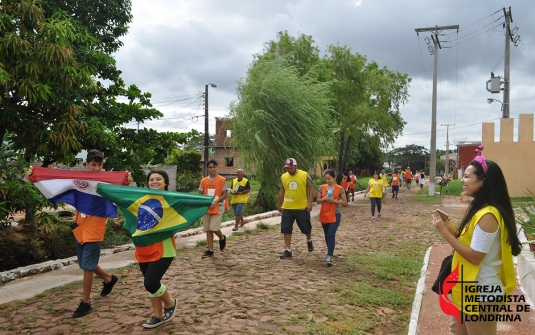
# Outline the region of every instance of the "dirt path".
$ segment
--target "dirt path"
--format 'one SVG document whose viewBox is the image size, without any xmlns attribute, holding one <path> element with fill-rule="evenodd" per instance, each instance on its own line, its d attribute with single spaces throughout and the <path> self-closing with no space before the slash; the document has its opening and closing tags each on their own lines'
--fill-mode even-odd
<svg viewBox="0 0 535 335">
<path fill-rule="evenodd" d="M 151 331 L 158 334 L 406 334 L 412 299 L 418 274 L 409 274 L 391 278 L 384 274 L 384 280 L 377 282 L 374 263 L 378 254 L 396 257 L 394 261 L 411 259 L 422 264 L 425 251 L 429 246 L 443 243 L 430 224 L 430 211 L 435 207 L 411 201 L 413 191 L 402 190 L 398 200 L 387 198 L 380 218 L 372 221 L 368 201 L 359 196 L 348 207 L 342 209 L 342 223 L 338 231 L 334 261 L 336 266 L 327 268 L 324 263 L 326 250 L 323 233 L 317 218 L 313 219 L 313 238 L 316 249 L 309 254 L 303 234 L 294 234 L 293 244 L 294 258 L 280 261 L 279 255 L 283 250 L 283 240 L 278 226 L 257 233 L 252 232 L 230 237 L 225 252 L 217 252 L 213 259 L 201 259 L 202 247 L 181 250 L 162 281 L 178 300 L 179 311 L 171 323 Z M 98 296 L 100 285 L 94 284 L 92 297 L 93 313 L 78 319 L 70 318 L 81 297 L 81 282 L 48 291 L 32 299 L 0 305 L 0 334 L 78 334 L 82 333 L 111 334 L 123 333 L 136 334 L 147 333 L 140 325 L 152 315 L 149 300 L 143 286 L 143 279 L 137 265 L 117 270 L 121 279 L 109 296 L 102 298 Z M 363 301 L 365 290 L 375 290 L 377 296 L 386 295 L 384 300 Z M 448 208 L 447 212 L 454 218 L 462 216 L 462 208 Z M 390 290 L 399 291 L 399 301 L 395 301 Z M 394 272 L 403 267 L 394 263 L 390 268 Z M 368 263 L 364 257 L 372 257 Z"/>
</svg>

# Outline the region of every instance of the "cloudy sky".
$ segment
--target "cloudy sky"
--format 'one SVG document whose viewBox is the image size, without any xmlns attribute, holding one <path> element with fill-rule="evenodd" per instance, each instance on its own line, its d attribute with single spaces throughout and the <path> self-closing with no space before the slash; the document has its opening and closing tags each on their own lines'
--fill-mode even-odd
<svg viewBox="0 0 535 335">
<path fill-rule="evenodd" d="M 210 133 L 215 131 L 215 118 L 228 115 L 230 101 L 236 100 L 236 81 L 244 77 L 254 54 L 261 53 L 265 42 L 275 39 L 277 32 L 287 30 L 293 37 L 301 33 L 312 36 L 323 53 L 329 44 L 345 45 L 383 66 L 408 74 L 412 79 L 409 102 L 400 109 L 406 124 L 403 135 L 395 143 L 395 148 L 413 144 L 430 148 L 433 58 L 428 49 L 427 40 L 431 32 L 416 34 L 415 29 L 438 26 L 460 25 L 460 30 L 444 30 L 439 37 L 443 48 L 439 53 L 437 104 L 437 149 L 446 149 L 446 124 L 453 124 L 449 128 L 450 147 L 461 141 L 481 141 L 481 122 L 495 122 L 498 131 L 502 103 L 487 104 L 487 97 L 503 101 L 502 94 L 490 94 L 485 88 L 491 72 L 503 77 L 505 44 L 503 7 L 511 7 L 513 16 L 512 28 L 517 27 L 520 41 L 517 47 L 511 45 L 511 73 L 510 116 L 517 121 L 519 113 L 535 113 L 535 7 L 527 0 L 511 0 L 507 2 L 492 0 L 405 1 L 395 0 L 257 0 L 132 0 L 134 17 L 128 34 L 122 38 L 124 45 L 115 56 L 126 83 L 138 85 L 142 91 L 151 92 L 153 105 L 166 115 L 162 120 L 146 122 L 144 126 L 164 131 L 187 131 L 194 129 L 204 132 L 204 107 L 198 97 L 208 82 L 218 86 L 209 90 Z"/>
</svg>

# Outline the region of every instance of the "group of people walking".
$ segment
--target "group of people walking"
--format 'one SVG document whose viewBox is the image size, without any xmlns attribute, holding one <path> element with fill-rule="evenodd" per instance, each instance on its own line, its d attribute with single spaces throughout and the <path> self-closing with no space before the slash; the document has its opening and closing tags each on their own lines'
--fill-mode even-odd
<svg viewBox="0 0 535 335">
<path fill-rule="evenodd" d="M 510 294 L 516 284 L 512 257 L 519 254 L 521 247 L 516 231 L 515 221 L 503 173 L 497 164 L 478 155 L 467 168 L 462 179 L 463 194 L 473 199 L 460 225 L 455 228 L 437 212 L 433 210 L 432 221 L 438 231 L 454 250 L 452 270 L 463 267 L 458 280 L 479 287 L 494 287 L 484 296 Z M 295 158 L 288 158 L 284 165 L 286 172 L 280 177 L 277 208 L 281 213 L 281 232 L 284 237 L 285 248 L 279 258 L 284 259 L 293 257 L 291 245 L 294 222 L 305 236 L 308 252 L 314 251 L 310 214 L 314 199 L 320 206 L 319 220 L 322 226 L 327 250 L 325 260 L 326 266 L 332 266 L 337 232 L 341 222 L 340 206 L 348 206 L 349 198 L 353 202 L 356 178 L 351 171 L 344 175 L 341 186 L 337 184 L 334 170 L 328 168 L 323 174 L 325 182 L 316 190 L 307 171 L 299 170 Z M 217 174 L 217 161 L 211 160 L 207 163 L 209 175 L 201 180 L 198 190 L 200 194 L 213 196 L 212 205 L 202 219 L 208 247 L 202 257 L 212 257 L 214 253 L 214 236 L 219 237 L 219 250 L 223 251 L 226 246 L 226 236 L 221 233 L 222 214 L 229 209 L 228 192 L 232 195 L 231 204 L 236 216 L 234 230 L 244 226 L 242 210 L 248 199 L 251 185 L 240 168 L 229 189 L 226 178 Z M 142 324 L 146 328 L 154 328 L 171 321 L 176 312 L 177 301 L 161 281 L 176 255 L 176 241 L 172 237 L 148 246 L 135 246 L 135 256 L 143 276 L 153 312 L 152 318 Z M 83 297 L 72 317 L 78 318 L 91 312 L 90 295 L 94 273 L 104 280 L 101 296 L 109 295 L 119 278 L 99 268 L 100 243 L 104 235 L 105 220 L 78 212 L 73 230 L 79 266 L 83 271 Z M 384 170 L 375 171 L 364 193 L 364 198 L 369 197 L 373 221 L 377 208 L 377 216 L 381 217 L 382 204 L 389 182 Z M 480 334 L 482 329 L 487 334 L 496 334 L 496 322 L 487 322 L 477 318 L 465 318 L 461 324 L 458 318 L 452 317 L 450 334 Z M 482 303 L 468 311 L 461 300 L 462 293 L 457 284 L 452 291 L 453 302 L 461 314 L 486 315 L 495 313 L 500 308 L 481 308 L 490 304 Z M 170 178 L 164 170 L 153 170 L 148 173 L 146 182 L 149 188 L 167 192 Z M 90 150 L 85 165 L 89 171 L 102 171 L 103 155 L 99 150 Z M 397 199 L 402 178 L 409 183 L 408 168 L 403 176 L 397 169 L 391 175 L 392 197 Z M 421 186 L 424 179 L 423 174 L 417 174 Z M 472 292 L 486 292 L 476 288 Z M 133 180 L 128 173 L 128 182 Z"/>
</svg>

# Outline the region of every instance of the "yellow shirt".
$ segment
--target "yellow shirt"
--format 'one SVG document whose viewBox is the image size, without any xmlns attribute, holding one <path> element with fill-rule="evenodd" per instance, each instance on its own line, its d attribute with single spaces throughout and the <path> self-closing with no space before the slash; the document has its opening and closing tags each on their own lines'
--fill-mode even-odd
<svg viewBox="0 0 535 335">
<path fill-rule="evenodd" d="M 381 179 L 374 180 L 373 178 L 368 181 L 370 188 L 369 193 L 369 197 L 372 198 L 382 198 L 383 184 L 383 180 Z"/>
<path fill-rule="evenodd" d="M 304 171 L 298 169 L 295 175 L 291 175 L 287 172 L 281 176 L 281 180 L 282 186 L 285 190 L 283 203 L 281 207 L 284 209 L 297 210 L 301 210 L 306 208 L 308 204 L 307 196 L 308 190 L 307 185 L 308 173 Z"/>
</svg>

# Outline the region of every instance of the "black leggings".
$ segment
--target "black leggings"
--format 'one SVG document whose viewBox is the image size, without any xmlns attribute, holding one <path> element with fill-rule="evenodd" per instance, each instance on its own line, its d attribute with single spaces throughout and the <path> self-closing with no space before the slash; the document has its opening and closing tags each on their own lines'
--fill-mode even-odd
<svg viewBox="0 0 535 335">
<path fill-rule="evenodd" d="M 375 216 L 375 210 L 376 204 L 379 213 L 381 212 L 382 198 L 374 198 L 370 197 L 369 200 L 370 198 L 371 207 L 372 217 Z"/>
<path fill-rule="evenodd" d="M 174 258 L 168 257 L 166 258 L 162 258 L 157 261 L 145 263 L 139 263 L 139 266 L 144 277 L 144 286 L 147 291 L 152 294 L 156 293 L 160 289 L 161 285 L 160 281 L 167 270 L 171 264 Z"/>
</svg>

